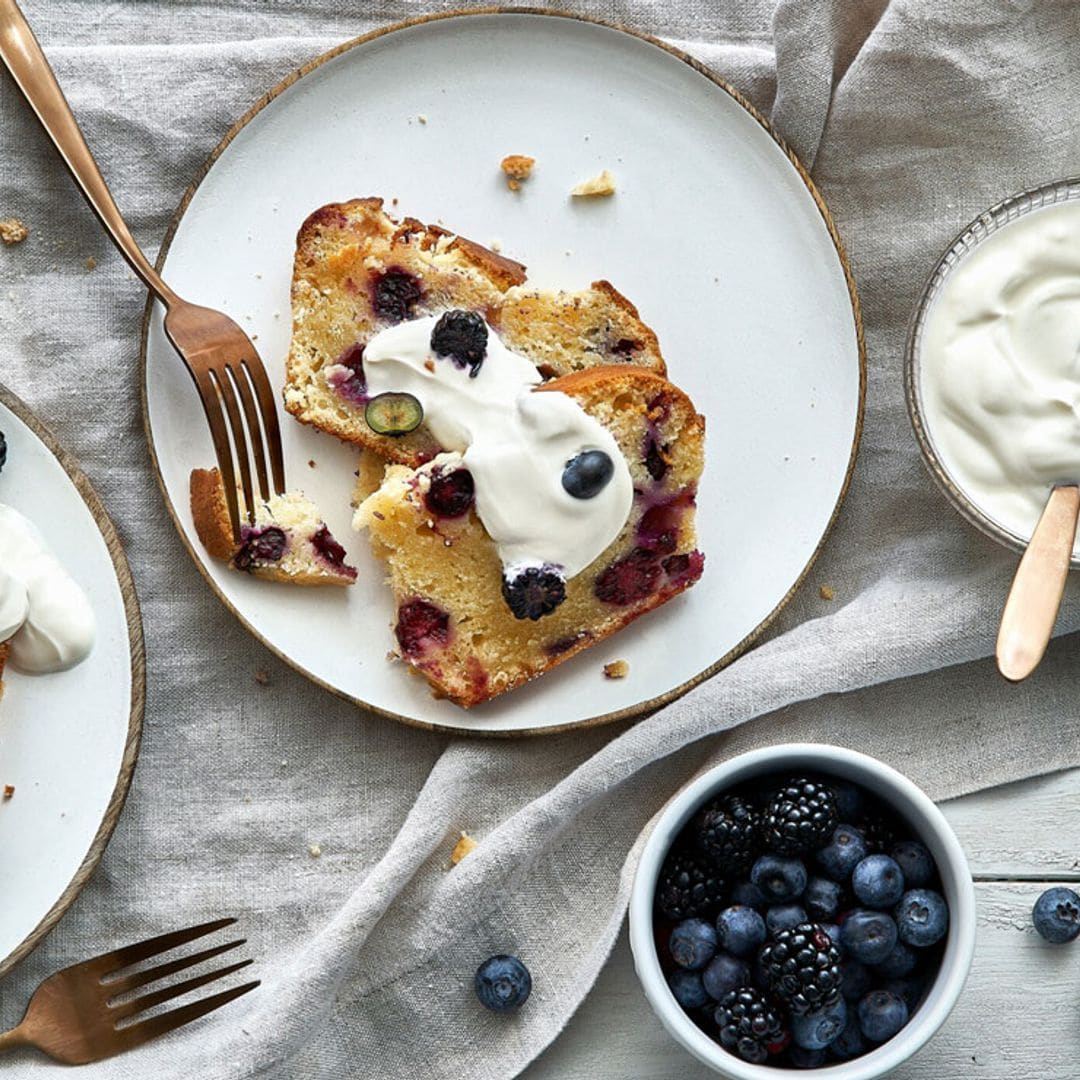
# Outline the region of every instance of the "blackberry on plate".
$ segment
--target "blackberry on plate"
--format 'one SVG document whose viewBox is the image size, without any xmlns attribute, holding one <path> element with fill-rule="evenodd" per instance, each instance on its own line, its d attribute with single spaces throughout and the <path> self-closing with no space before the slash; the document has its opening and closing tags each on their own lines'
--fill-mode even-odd
<svg viewBox="0 0 1080 1080">
<path fill-rule="evenodd" d="M 487 351 L 488 329 L 482 317 L 475 312 L 456 309 L 445 312 L 438 320 L 431 334 L 430 345 L 433 352 L 440 357 L 449 357 L 458 368 L 468 367 L 470 377 L 475 377 L 481 368 Z"/>
<path fill-rule="evenodd" d="M 413 312 L 423 295 L 420 279 L 405 269 L 391 266 L 377 272 L 374 278 L 372 303 L 376 316 L 393 323 L 397 323 L 412 317 Z"/>
<path fill-rule="evenodd" d="M 455 518 L 463 516 L 473 505 L 475 497 L 475 484 L 471 472 L 464 468 L 443 469 L 431 477 L 429 488 L 423 496 L 425 504 L 430 511 L 440 517 Z"/>
<path fill-rule="evenodd" d="M 660 872 L 655 895 L 655 904 L 659 911 L 668 918 L 677 921 L 693 917 L 707 917 L 715 914 L 722 905 L 724 892 L 724 881 L 712 865 L 699 854 L 690 850 L 685 849 L 670 852 Z"/>
<path fill-rule="evenodd" d="M 530 566 L 518 572 L 512 579 L 504 578 L 502 588 L 503 596 L 515 618 L 535 621 L 555 610 L 566 598 L 566 585 L 564 577 L 550 566 L 537 567 Z"/>
<path fill-rule="evenodd" d="M 694 820 L 692 827 L 697 845 L 704 853 L 717 861 L 728 875 L 733 876 L 745 873 L 751 866 L 758 851 L 758 814 L 751 804 L 739 797 L 733 795 L 723 797 L 709 804 Z"/>
<path fill-rule="evenodd" d="M 288 539 L 284 531 L 276 526 L 269 526 L 260 529 L 244 528 L 244 542 L 233 558 L 234 565 L 237 569 L 250 571 L 258 564 L 277 562 L 284 556 L 288 546 Z"/>
<path fill-rule="evenodd" d="M 783 931 L 762 947 L 759 958 L 773 994 L 796 1015 L 824 1008 L 834 1003 L 841 995 L 840 953 L 825 930 L 819 924 L 805 923 L 792 929 Z"/>
<path fill-rule="evenodd" d="M 743 987 L 729 993 L 715 1010 L 715 1018 L 719 1031 L 721 1045 L 730 1052 L 751 1063 L 760 1064 L 766 1061 L 770 1053 L 778 1053 L 786 1045 L 787 1035 L 779 1009 L 756 989 Z"/>
<path fill-rule="evenodd" d="M 827 844 L 838 822 L 835 796 L 829 787 L 822 782 L 802 777 L 789 780 L 776 792 L 762 816 L 762 847 L 783 855 L 799 855 L 820 849 Z"/>
</svg>

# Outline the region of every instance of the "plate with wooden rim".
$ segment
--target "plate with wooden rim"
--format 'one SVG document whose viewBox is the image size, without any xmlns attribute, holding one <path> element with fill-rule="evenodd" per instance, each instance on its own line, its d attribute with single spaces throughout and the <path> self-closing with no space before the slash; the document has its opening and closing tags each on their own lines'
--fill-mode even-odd
<svg viewBox="0 0 1080 1080">
<path fill-rule="evenodd" d="M 862 422 L 865 364 L 855 288 L 830 215 L 802 167 L 736 92 L 685 54 L 626 29 L 546 11 L 502 9 L 434 15 L 377 31 L 317 58 L 267 94 L 228 133 L 181 202 L 162 249 L 158 267 L 181 296 L 228 311 L 253 335 L 272 381 L 281 386 L 290 332 L 290 279 L 296 231 L 309 212 L 328 202 L 379 194 L 393 211 L 446 225 L 527 265 L 534 285 L 575 289 L 605 277 L 633 301 L 658 335 L 672 380 L 687 390 L 708 422 L 706 469 L 698 497 L 699 546 L 706 552 L 706 571 L 696 587 L 525 687 L 469 711 L 431 697 L 424 682 L 389 660 L 393 603 L 365 538 L 350 531 L 354 451 L 283 416 L 288 481 L 314 498 L 361 575 L 349 590 L 302 590 L 251 580 L 210 560 L 195 538 L 187 493 L 190 470 L 214 460 L 207 427 L 190 380 L 163 337 L 160 308 L 149 305 L 142 343 L 146 429 L 167 505 L 190 552 L 212 588 L 246 626 L 283 658 L 323 686 L 385 715 L 428 727 L 486 735 L 548 732 L 641 714 L 675 698 L 734 658 L 757 638 L 804 578 L 834 521 L 851 475 Z M 572 200 L 569 189 L 605 167 L 615 175 L 618 192 L 605 200 Z M 538 163 L 522 191 L 509 191 L 498 164 L 510 152 L 531 155 Z M 601 667 L 615 658 L 629 661 L 629 677 L 606 681 Z"/>
<path fill-rule="evenodd" d="M 0 385 L 0 430 L 7 440 L 7 462 L 0 474 L 0 502 L 19 510 L 36 525 L 55 554 L 86 593 L 95 615 L 97 634 L 88 660 L 66 672 L 37 676 L 24 675 L 7 665 L 0 709 L 0 782 L 11 793 L 0 802 L 0 862 L 3 866 L 4 900 L 0 907 L 0 976 L 36 947 L 72 903 L 99 862 L 122 809 L 138 753 L 145 693 L 143 638 L 138 604 L 128 565 L 114 527 L 86 477 L 25 404 Z"/>
</svg>

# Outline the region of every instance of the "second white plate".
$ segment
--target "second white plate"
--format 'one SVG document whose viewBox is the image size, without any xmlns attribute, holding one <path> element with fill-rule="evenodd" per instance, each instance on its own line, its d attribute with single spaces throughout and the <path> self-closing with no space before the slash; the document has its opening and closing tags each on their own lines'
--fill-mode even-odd
<svg viewBox="0 0 1080 1080">
<path fill-rule="evenodd" d="M 527 687 L 468 712 L 431 697 L 424 682 L 388 660 L 393 609 L 381 568 L 349 525 L 354 454 L 332 440 L 284 419 L 288 482 L 313 496 L 360 571 L 359 584 L 347 590 L 297 590 L 247 579 L 208 559 L 195 537 L 186 496 L 190 469 L 213 464 L 211 442 L 191 381 L 168 345 L 155 310 L 144 341 L 147 428 L 170 509 L 207 580 L 247 626 L 291 664 L 338 693 L 407 722 L 484 734 L 548 730 L 641 712 L 687 688 L 751 642 L 805 574 L 831 524 L 849 478 L 861 422 L 864 373 L 853 297 L 836 241 L 809 185 L 768 130 L 728 90 L 680 55 L 633 34 L 571 17 L 507 11 L 428 19 L 370 36 L 318 60 L 233 130 L 187 199 L 167 245 L 163 275 L 184 297 L 229 311 L 254 337 L 272 380 L 280 386 L 290 333 L 289 287 L 295 231 L 314 207 L 357 196 L 382 195 L 392 211 L 446 224 L 527 264 L 534 284 L 576 289 L 604 276 L 634 301 L 659 337 L 672 379 L 688 391 L 707 418 L 707 466 L 698 501 L 698 528 L 707 570 L 693 590 Z M 539 164 L 522 192 L 508 192 L 497 164 L 508 153 L 529 153 Z M 619 192 L 610 200 L 570 200 L 570 187 L 604 168 L 616 174 Z M 614 683 L 601 677 L 605 661 L 628 659 L 630 676 Z"/>
</svg>

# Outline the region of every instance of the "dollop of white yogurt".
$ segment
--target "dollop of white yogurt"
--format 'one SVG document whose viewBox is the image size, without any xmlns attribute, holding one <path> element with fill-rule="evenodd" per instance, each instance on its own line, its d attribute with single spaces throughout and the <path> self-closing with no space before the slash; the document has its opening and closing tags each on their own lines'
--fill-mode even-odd
<svg viewBox="0 0 1080 1080">
<path fill-rule="evenodd" d="M 1033 531 L 1055 481 L 1080 481 L 1080 203 L 1065 203 L 1024 214 L 987 237 L 948 274 L 926 318 L 921 344 L 920 388 L 927 427 L 945 468 L 969 498 L 1006 529 L 1025 539 Z"/>
<path fill-rule="evenodd" d="M 11 640 L 10 661 L 16 669 L 35 675 L 65 670 L 78 664 L 88 656 L 93 646 L 96 630 L 95 618 L 86 595 L 48 548 L 36 527 L 22 513 L 0 503 L 0 641 Z"/>
<path fill-rule="evenodd" d="M 364 346 L 363 365 L 369 396 L 389 392 L 409 393 L 420 401 L 428 429 L 445 450 L 458 452 L 474 479 L 477 514 L 497 547 L 505 571 L 511 575 L 520 567 L 548 564 L 559 568 L 568 579 L 583 571 L 620 534 L 633 504 L 633 484 L 625 458 L 611 433 L 569 396 L 557 391 L 533 392 L 542 379 L 534 365 L 505 346 L 489 326 L 485 359 L 474 377 L 450 357 L 438 357 L 430 347 L 431 333 L 440 316 L 425 316 L 380 331 Z M 601 450 L 609 456 L 615 468 L 610 481 L 592 498 L 574 498 L 562 486 L 563 470 L 570 460 L 587 450 Z"/>
</svg>

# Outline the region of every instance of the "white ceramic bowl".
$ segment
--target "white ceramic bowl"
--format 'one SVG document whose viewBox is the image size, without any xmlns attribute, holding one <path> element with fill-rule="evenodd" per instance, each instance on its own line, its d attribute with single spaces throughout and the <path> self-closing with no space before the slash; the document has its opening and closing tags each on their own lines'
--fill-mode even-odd
<svg viewBox="0 0 1080 1080">
<path fill-rule="evenodd" d="M 973 883 L 963 850 L 943 815 L 929 798 L 909 780 L 890 767 L 866 755 L 838 747 L 814 744 L 792 744 L 770 747 L 740 755 L 703 774 L 680 791 L 663 810 L 643 850 L 634 881 L 630 905 L 630 940 L 637 973 L 652 1008 L 673 1038 L 698 1059 L 730 1080 L 776 1080 L 804 1074 L 792 1069 L 750 1064 L 726 1051 L 694 1024 L 671 995 L 656 952 L 653 925 L 653 904 L 656 879 L 669 848 L 690 817 L 708 799 L 753 778 L 769 774 L 809 772 L 832 775 L 861 785 L 897 812 L 928 848 L 937 864 L 950 913 L 950 926 L 939 972 L 908 1024 L 892 1039 L 859 1058 L 818 1069 L 832 1080 L 871 1080 L 889 1073 L 923 1046 L 941 1026 L 958 999 L 968 973 L 974 951 L 976 916 Z"/>
</svg>

